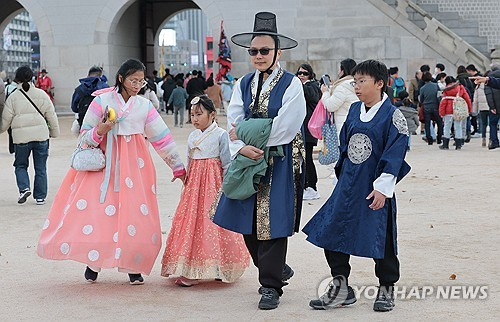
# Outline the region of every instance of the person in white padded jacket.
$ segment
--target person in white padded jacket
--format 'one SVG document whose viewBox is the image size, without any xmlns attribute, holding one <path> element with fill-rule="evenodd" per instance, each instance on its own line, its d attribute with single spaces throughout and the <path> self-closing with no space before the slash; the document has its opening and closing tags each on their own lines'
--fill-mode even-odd
<svg viewBox="0 0 500 322">
<path fill-rule="evenodd" d="M 341 61 L 338 75 L 338 79 L 330 88 L 324 84 L 321 86 L 322 96 L 322 101 L 328 112 L 333 112 L 334 114 L 335 123 L 337 130 L 337 134 L 339 134 L 342 126 L 346 120 L 351 104 L 359 100 L 355 93 L 354 88 L 351 84 L 353 78 L 351 74 L 357 63 L 352 59 L 348 58 Z"/>
</svg>

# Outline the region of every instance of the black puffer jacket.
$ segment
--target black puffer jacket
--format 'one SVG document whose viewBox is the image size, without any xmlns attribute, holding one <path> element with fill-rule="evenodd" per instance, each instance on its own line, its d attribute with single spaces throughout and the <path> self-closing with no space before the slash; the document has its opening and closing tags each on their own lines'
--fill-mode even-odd
<svg viewBox="0 0 500 322">
<path fill-rule="evenodd" d="M 489 86 L 484 86 L 484 90 L 489 108 L 490 110 L 495 109 L 498 111 L 500 110 L 500 91 L 499 89 L 495 89 Z M 488 76 L 496 78 L 500 78 L 500 69 L 497 69 L 490 72 Z"/>
<path fill-rule="evenodd" d="M 304 97 L 305 95 L 307 113 L 304 122 L 305 136 L 305 142 L 317 144 L 317 139 L 312 136 L 308 128 L 308 124 L 311 117 L 317 104 L 321 97 L 321 91 L 318 82 L 314 80 L 306 82 L 304 85 L 303 83 Z"/>
</svg>

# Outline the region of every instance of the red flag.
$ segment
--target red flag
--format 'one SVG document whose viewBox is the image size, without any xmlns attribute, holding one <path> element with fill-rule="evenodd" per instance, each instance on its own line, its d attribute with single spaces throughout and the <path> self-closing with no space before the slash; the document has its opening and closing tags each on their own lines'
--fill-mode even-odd
<svg viewBox="0 0 500 322">
<path fill-rule="evenodd" d="M 217 60 L 216 60 L 219 64 L 219 71 L 216 77 L 216 81 L 220 81 L 231 69 L 231 50 L 229 46 L 229 41 L 226 36 L 223 26 L 223 21 L 221 21 L 221 28 L 219 44 L 219 54 Z"/>
</svg>

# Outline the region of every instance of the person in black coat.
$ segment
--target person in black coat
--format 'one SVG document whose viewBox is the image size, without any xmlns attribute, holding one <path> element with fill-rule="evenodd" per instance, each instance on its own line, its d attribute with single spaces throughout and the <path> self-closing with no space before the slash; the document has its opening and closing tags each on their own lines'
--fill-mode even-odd
<svg viewBox="0 0 500 322">
<path fill-rule="evenodd" d="M 301 64 L 296 73 L 297 77 L 302 81 L 307 110 L 307 114 L 304 121 L 305 138 L 306 164 L 306 169 L 305 188 L 303 198 L 304 200 L 319 199 L 320 195 L 317 191 L 317 180 L 318 182 L 317 174 L 313 159 L 313 149 L 317 144 L 317 139 L 312 136 L 308 128 L 308 124 L 322 94 L 318 83 L 315 78 L 315 75 L 312 68 L 309 64 Z"/>
</svg>

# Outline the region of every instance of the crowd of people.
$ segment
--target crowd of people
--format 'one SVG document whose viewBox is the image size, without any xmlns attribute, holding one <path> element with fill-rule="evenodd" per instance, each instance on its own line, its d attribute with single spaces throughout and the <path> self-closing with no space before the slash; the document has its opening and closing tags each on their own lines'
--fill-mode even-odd
<svg viewBox="0 0 500 322">
<path fill-rule="evenodd" d="M 341 61 L 334 80 L 326 73 L 318 80 L 311 64 L 302 63 L 293 74 L 283 69 L 279 62 L 282 52 L 298 45 L 294 39 L 278 33 L 275 14 L 267 12 L 256 13 L 253 31 L 232 36 L 233 44 L 247 48 L 253 70 L 238 80 L 223 78 L 219 85 L 211 75 L 206 80 L 200 70 L 172 76 L 168 68 L 161 79 L 156 71 L 148 78 L 142 62 L 131 58 L 121 65 L 111 86 L 100 67 L 92 66 L 73 93 L 71 109 L 76 115 L 74 129 L 84 147 L 103 150 L 105 167 L 97 171 L 79 171 L 70 167 L 61 183 L 42 229 L 37 250 L 39 256 L 48 259 L 77 261 L 85 264 L 84 279 L 94 284 L 102 269 L 115 268 L 127 274 L 131 285 L 144 284 L 143 274 L 149 275 L 162 246 L 155 169 L 148 146 L 153 147 L 173 173 L 172 182 L 179 179 L 184 187 L 175 213 L 162 258 L 161 276 L 175 276 L 175 284 L 188 288 L 208 279 L 231 283 L 242 276 L 251 261 L 257 267 L 260 299 L 257 307 L 266 310 L 278 308 L 283 289 L 295 272 L 286 262 L 288 238 L 299 231 L 303 200 L 319 199 L 318 179 L 313 156 L 318 140 L 310 131 L 308 125 L 316 109 L 330 113 L 337 130 L 339 157 L 334 166 L 336 181 L 332 194 L 303 229 L 309 242 L 323 249 L 332 277 L 327 292 L 308 304 L 314 309 L 324 309 L 355 304 L 356 296 L 349 282 L 351 255 L 374 259 L 379 289 L 372 309 L 385 312 L 394 309 L 394 286 L 400 276 L 397 248 L 395 186 L 411 170 L 404 158 L 419 127 L 429 146 L 437 141 L 441 150 L 449 150 L 452 137 L 457 151 L 477 133 L 481 133 L 483 147 L 499 148 L 497 132 L 498 118 L 496 102 L 500 100 L 500 65 L 481 75 L 473 65 L 458 67 L 455 76 L 446 74 L 444 64 L 437 64 L 433 75 L 428 65 L 423 65 L 408 82 L 403 79 L 397 67 L 389 67 L 376 59 L 357 62 L 349 57 Z M 15 86 L 0 87 L 0 94 L 1 132 L 11 128 L 16 179 L 19 192 L 18 203 L 24 204 L 32 192 L 27 169 L 29 156 L 33 154 L 35 173 L 33 196 L 38 205 L 44 205 L 47 194 L 46 164 L 50 139 L 59 136 L 59 126 L 51 95 L 52 85 L 45 70 L 34 87 L 32 70 L 25 65 L 16 71 Z M 194 128 L 187 140 L 188 152 L 184 159 L 178 152 L 173 136 L 160 113 L 169 110 L 173 113 L 175 127 L 191 123 Z M 227 131 L 216 123 L 217 111 L 227 112 Z M 456 116 L 460 103 L 466 115 Z M 485 139 L 488 125 L 490 129 L 490 143 Z M 110 106 L 116 111 L 116 117 L 107 111 Z M 186 109 L 190 118 L 183 122 Z"/>
</svg>

